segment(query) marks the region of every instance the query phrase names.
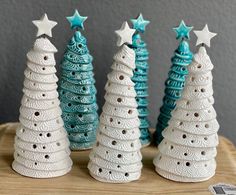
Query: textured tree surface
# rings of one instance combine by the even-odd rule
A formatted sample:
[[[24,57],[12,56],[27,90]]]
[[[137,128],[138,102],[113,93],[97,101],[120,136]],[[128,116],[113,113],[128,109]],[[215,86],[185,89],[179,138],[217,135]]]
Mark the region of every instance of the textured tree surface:
[[[138,105],[138,109],[140,122],[140,130],[141,134],[140,139],[142,145],[144,146],[149,144],[151,139],[150,133],[149,130],[149,123],[148,118],[149,112],[147,106],[148,108],[148,73],[149,67],[148,63],[149,53],[146,48],[146,44],[142,39],[140,33],[134,34],[133,41],[134,42],[130,46],[135,52],[135,61],[136,67],[134,70],[134,75],[131,80],[135,83],[135,90],[137,94],[136,100]]]
[[[93,59],[89,52],[87,47],[86,38],[82,35],[80,31],[76,31],[74,35],[69,42],[65,53],[64,58],[61,64],[61,77],[59,85],[59,90],[62,112],[63,112],[62,117],[64,121],[66,130],[67,130],[70,142],[70,148],[73,150],[82,150],[91,148],[96,138],[96,131],[98,122],[98,118],[97,111],[98,107],[96,101],[96,92],[92,61]]]
[[[178,100],[175,108],[172,113],[172,117],[169,122],[169,126],[163,131],[164,140],[159,144],[159,152],[153,161],[156,167],[156,171],[161,175],[172,180],[184,182],[197,182],[206,180],[212,177],[215,173],[216,166],[215,157],[217,152],[216,147],[218,144],[218,139],[217,132],[219,128],[219,125],[216,119],[216,113],[213,107],[214,102],[212,84],[212,75],[211,70],[213,69],[213,65],[204,47],[200,47],[199,52],[194,55],[194,61],[188,66],[189,74],[186,80],[186,85],[183,91],[181,99]]]
[[[108,74],[108,80],[105,87],[106,92],[105,97],[105,102],[102,113],[100,117],[100,124],[98,130],[97,141],[90,155],[90,160],[88,166],[91,175],[96,179],[103,182],[120,183],[124,183],[139,179],[141,172],[142,165],[141,161],[142,157],[140,150],[141,146],[140,137],[140,132],[139,128],[140,122],[138,115],[137,104],[135,99],[136,95],[134,84],[131,79],[135,65],[135,52],[127,46],[125,44],[117,53],[114,57],[114,62],[112,66],[112,72]]]
[[[176,102],[181,96],[183,89],[185,85],[185,78],[188,73],[188,69],[187,67],[192,61],[192,56],[193,56],[190,50],[188,42],[184,41],[181,41],[173,56],[171,60],[172,61],[172,65],[170,70],[168,74],[168,78],[165,83],[165,95],[163,99],[163,104],[160,109],[160,114],[158,117],[158,119],[156,127],[156,131],[154,135],[154,137],[156,144],[159,144],[162,140],[163,139],[162,132],[168,125],[168,121],[170,120],[171,116],[171,111],[175,108],[176,104]]]
[[[38,38],[35,42],[34,47],[27,55],[27,67],[24,73],[25,76],[23,92],[24,94],[21,102],[19,122],[20,120],[20,125],[16,132],[15,143],[14,161],[12,166],[15,171],[25,176],[40,178],[44,178],[55,177],[63,175],[70,171],[72,164],[70,157],[69,141],[67,137],[67,134],[63,126],[63,121],[61,117],[62,112],[59,105],[60,103],[58,97],[57,86],[56,82],[58,81],[56,74],[54,54],[57,50],[51,42],[46,38]]]

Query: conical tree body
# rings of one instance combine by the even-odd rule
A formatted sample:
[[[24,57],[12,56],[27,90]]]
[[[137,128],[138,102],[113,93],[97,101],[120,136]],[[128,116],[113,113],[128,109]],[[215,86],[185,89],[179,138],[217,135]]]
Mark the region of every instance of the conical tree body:
[[[131,80],[135,83],[135,88],[137,95],[136,99],[138,106],[139,115],[140,123],[140,127],[139,127],[141,134],[140,140],[143,146],[148,145],[150,142],[151,137],[150,136],[149,127],[148,114],[149,116],[148,105],[148,72],[149,66],[147,60],[148,62],[149,53],[146,48],[146,44],[141,38],[140,34],[134,34],[133,37],[132,45],[130,46],[135,52],[135,61],[136,67],[134,70],[134,75]]]
[[[23,92],[24,94],[21,103],[19,121],[20,119],[20,125],[16,132],[15,143],[14,161],[12,166],[15,171],[25,176],[40,178],[44,178],[55,177],[63,175],[70,171],[72,164],[70,157],[69,141],[64,126],[61,116],[62,112],[59,105],[60,104],[57,91],[57,83],[58,79],[56,74],[54,54],[57,50],[47,38],[38,38],[35,43],[33,48],[27,55],[27,67],[24,73],[25,76]]]
[[[82,150],[91,148],[95,141],[96,137],[96,131],[98,123],[98,118],[97,111],[98,107],[96,101],[96,92],[94,76],[93,72],[92,57],[89,53],[85,37],[78,31],[77,31],[69,42],[61,66],[61,77],[59,86],[59,90],[62,112],[63,112],[62,116],[65,124],[65,127],[68,133],[70,142],[70,148],[73,150]]]
[[[188,73],[188,71],[187,67],[192,61],[192,54],[190,50],[189,45],[186,41],[181,41],[171,61],[172,61],[172,65],[170,70],[168,74],[168,78],[165,83],[165,95],[163,99],[163,104],[160,109],[160,114],[158,117],[158,119],[156,127],[156,131],[154,135],[155,143],[159,144],[163,138],[162,133],[162,132],[168,125],[168,121],[170,120],[171,116],[171,111],[175,108],[177,99],[180,99],[183,89],[185,85],[185,78]]]
[[[206,52],[205,48],[201,47],[198,53],[194,55],[194,60],[188,68],[189,74],[186,80],[186,85],[183,91],[181,99],[177,101],[176,107],[172,113],[172,117],[169,122],[169,126],[163,131],[164,140],[159,144],[159,152],[154,161],[156,167],[156,171],[161,175],[172,180],[184,182],[197,182],[207,180],[215,174],[216,164],[215,160],[216,152],[216,147],[218,144],[218,139],[217,132],[219,128],[219,125],[216,119],[216,113],[213,107],[214,102],[212,84],[212,75],[211,71],[213,67],[209,57]]]
[[[142,165],[141,161],[142,157],[140,152],[141,144],[139,139],[140,135],[139,127],[140,123],[138,116],[137,104],[135,99],[136,95],[134,84],[131,79],[133,74],[132,71],[135,67],[135,52],[127,46],[125,44],[118,53],[114,57],[114,62],[112,66],[112,72],[108,74],[108,80],[105,88],[106,92],[105,99],[106,101],[103,107],[102,113],[100,117],[100,122],[98,130],[97,139],[96,143],[90,155],[90,160],[88,166],[91,175],[96,179],[103,182],[120,183],[128,182],[136,180],[140,177]]]

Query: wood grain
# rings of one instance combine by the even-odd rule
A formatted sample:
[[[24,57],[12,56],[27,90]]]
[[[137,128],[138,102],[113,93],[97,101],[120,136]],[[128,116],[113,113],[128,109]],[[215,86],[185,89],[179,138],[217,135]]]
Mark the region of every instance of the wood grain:
[[[28,195],[68,195],[73,194],[90,195],[94,194],[99,195],[118,195],[125,194],[123,195],[142,194],[159,194],[163,195],[168,194],[176,194],[180,195],[193,194],[200,195],[211,194],[208,190],[209,185],[221,182],[233,184],[236,185],[236,150],[232,143],[224,137],[220,137],[220,144],[218,148],[217,162],[218,164],[216,174],[213,178],[208,181],[200,183],[181,183],[170,181],[161,177],[154,171],[154,167],[152,163],[153,158],[157,152],[157,147],[152,146],[142,149],[143,157],[143,163],[144,167],[142,171],[142,175],[139,181],[133,182],[126,184],[108,184],[99,182],[90,177],[87,169],[88,157],[89,151],[76,152],[72,152],[72,158],[74,163],[72,171],[68,174],[59,178],[49,179],[33,179],[24,177],[14,172],[11,168],[11,164],[13,160],[13,140],[18,123],[8,123],[10,124],[0,125],[0,194],[3,195],[21,194]]]

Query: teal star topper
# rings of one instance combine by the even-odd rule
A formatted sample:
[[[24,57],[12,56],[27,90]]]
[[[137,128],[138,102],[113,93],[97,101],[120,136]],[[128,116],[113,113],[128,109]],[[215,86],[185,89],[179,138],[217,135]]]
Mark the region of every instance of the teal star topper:
[[[133,28],[137,30],[139,32],[140,32],[144,33],[145,31],[146,25],[147,25],[151,22],[149,21],[144,19],[141,13],[140,13],[138,17],[136,18],[138,19],[131,19],[132,25],[133,23]]]
[[[83,26],[84,21],[89,17],[85,16],[81,16],[76,8],[74,15],[72,16],[66,17],[67,19],[70,23],[72,29],[80,28],[84,30],[84,24]]]
[[[193,29],[192,25],[191,27],[187,26],[186,25],[184,21],[182,20],[178,27],[173,28],[173,29],[176,33],[176,39],[184,38],[189,39],[190,37],[189,33],[191,33],[189,32]]]

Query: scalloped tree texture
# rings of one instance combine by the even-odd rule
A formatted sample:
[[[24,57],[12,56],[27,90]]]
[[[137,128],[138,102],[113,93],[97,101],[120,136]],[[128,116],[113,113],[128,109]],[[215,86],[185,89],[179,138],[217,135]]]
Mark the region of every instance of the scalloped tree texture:
[[[132,70],[135,68],[135,52],[127,46],[125,44],[114,57],[114,62],[112,66],[112,72],[108,74],[108,80],[105,87],[106,92],[105,97],[105,102],[102,113],[100,117],[100,121],[96,143],[90,155],[90,160],[88,166],[91,176],[100,181],[114,183],[123,183],[133,181],[140,178],[142,165],[141,161],[142,157],[140,150],[141,146],[140,137],[140,132],[139,128],[140,122],[138,116],[137,103],[135,99],[136,95],[133,82],[130,78],[134,75]]]
[[[168,125],[168,121],[170,120],[171,116],[171,111],[175,108],[177,99],[180,99],[183,89],[185,85],[185,78],[188,73],[188,71],[187,66],[192,62],[192,58],[193,56],[191,51],[190,50],[189,45],[187,41],[182,40],[179,45],[175,52],[175,53],[171,60],[172,61],[172,65],[170,70],[168,74],[168,78],[165,83],[165,95],[163,99],[163,104],[161,108],[160,109],[160,113],[158,117],[157,125],[156,126],[156,130],[154,134],[154,139],[157,145],[158,144],[159,144],[163,138],[162,133],[162,132]]]
[[[141,134],[140,140],[142,145],[146,146],[150,144],[151,138],[149,130],[149,123],[148,118],[149,112],[147,107],[148,107],[148,73],[149,66],[147,60],[148,62],[149,53],[146,48],[146,44],[142,39],[140,34],[138,33],[137,33],[133,35],[133,40],[132,45],[129,46],[134,50],[136,55],[135,60],[136,67],[134,70],[134,75],[131,80],[135,83],[135,88],[137,95],[136,100],[138,105],[138,109],[140,122],[140,127],[139,127]]]
[[[198,182],[206,180],[212,177],[215,173],[216,166],[215,157],[217,152],[216,147],[218,144],[218,139],[217,132],[219,128],[219,125],[216,119],[216,113],[213,107],[214,102],[212,84],[212,73],[213,65],[204,47],[200,47],[198,53],[194,55],[194,60],[188,68],[189,74],[186,80],[186,85],[183,91],[181,99],[177,101],[176,107],[172,113],[172,117],[169,122],[169,126],[163,131],[164,140],[160,143],[158,155],[155,157],[154,162],[157,173],[169,179],[182,182]]]
[[[98,123],[98,116],[97,112],[98,108],[96,101],[96,94],[95,81],[94,77],[92,61],[93,59],[89,52],[87,47],[86,38],[82,35],[80,31],[76,31],[74,35],[69,42],[61,65],[61,77],[58,92],[59,90],[62,112],[63,112],[62,117],[64,121],[66,130],[67,130],[70,142],[70,148],[73,150],[82,150],[92,148],[93,145],[96,139],[96,131]]]
[[[14,149],[15,147],[14,160],[12,166],[15,171],[25,176],[39,178],[47,178],[60,176],[66,174],[71,170],[72,162],[69,156],[70,155],[69,142],[66,131],[63,126],[63,121],[61,117],[62,112],[59,106],[60,102],[59,102],[56,83],[58,80],[56,74],[54,54],[57,50],[51,42],[46,38],[38,38],[35,42],[33,49],[27,53],[27,67],[24,73],[25,76],[23,92],[24,94],[21,102],[19,122],[20,120],[20,125],[16,132]]]

